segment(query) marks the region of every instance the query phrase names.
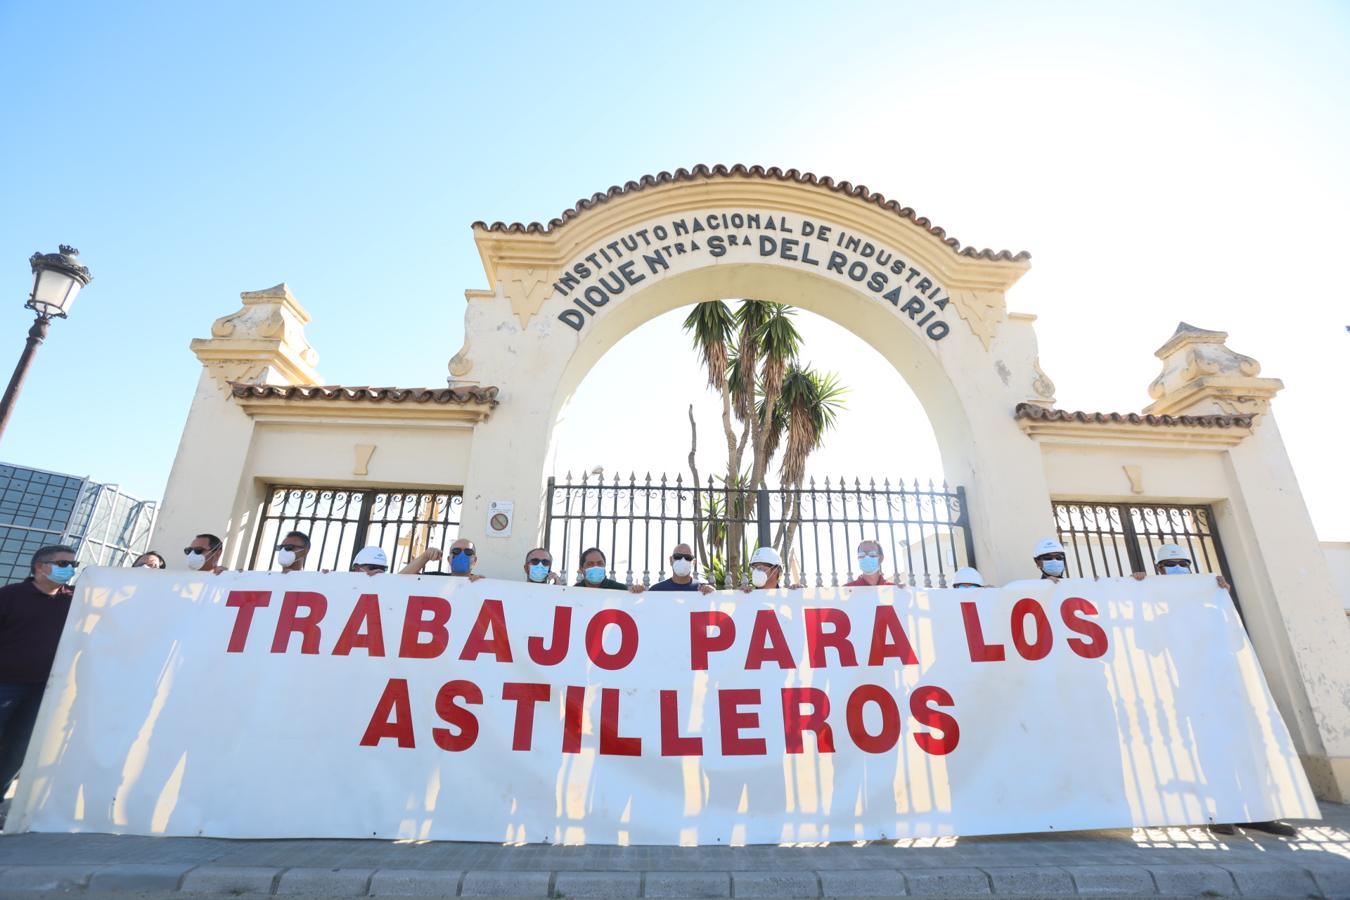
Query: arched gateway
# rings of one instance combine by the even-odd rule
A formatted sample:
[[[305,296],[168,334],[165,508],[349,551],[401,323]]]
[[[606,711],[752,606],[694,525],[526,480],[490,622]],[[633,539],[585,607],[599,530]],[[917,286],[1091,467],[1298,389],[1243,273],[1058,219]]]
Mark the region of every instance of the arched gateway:
[[[543,482],[553,426],[579,382],[608,348],[655,315],[703,300],[751,296],[807,308],[851,330],[891,361],[922,402],[938,439],[947,480],[966,486],[976,554],[987,577],[999,583],[1030,574],[1029,548],[1040,535],[1087,532],[1088,557],[1106,536],[1094,513],[1090,529],[1081,517],[1085,508],[1097,510],[1135,546],[1125,570],[1138,567],[1140,553],[1130,523],[1141,511],[1186,507],[1205,517],[1205,538],[1224,559],[1275,695],[1320,795],[1350,796],[1350,687],[1344,665],[1350,637],[1269,405],[1281,383],[1259,376],[1259,364],[1226,348],[1223,334],[1182,325],[1157,353],[1164,365],[1144,414],[1064,413],[1053,408],[1053,385],[1039,367],[1032,315],[1009,312],[1005,295],[1029,266],[1027,254],[966,248],[929,221],[865,188],[789,170],[702,166],[628,183],[584,200],[550,223],[473,225],[490,289],[466,291],[465,345],[451,358],[448,389],[323,388],[302,330],[309,317],[284,286],[243,294],[244,308],[215,322],[211,338],[192,342],[205,367],[170,480],[154,542],[169,547],[199,531],[223,532],[232,563],[266,565],[279,522],[323,519],[341,522],[329,564],[340,564],[371,528],[404,521],[392,504],[415,495],[436,510],[427,528],[458,519],[458,532],[479,541],[482,573],[514,577],[527,550],[540,541]],[[312,509],[276,512],[278,487],[287,487]],[[906,438],[900,422],[892,438],[900,448]]]

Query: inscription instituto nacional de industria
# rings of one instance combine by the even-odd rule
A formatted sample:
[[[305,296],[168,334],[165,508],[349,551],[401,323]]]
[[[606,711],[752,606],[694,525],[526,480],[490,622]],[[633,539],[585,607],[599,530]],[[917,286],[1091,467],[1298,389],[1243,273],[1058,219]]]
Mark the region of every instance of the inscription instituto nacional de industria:
[[[951,297],[936,280],[897,253],[845,228],[785,214],[747,211],[712,211],[682,216],[642,227],[603,244],[569,264],[553,286],[555,293],[571,300],[572,306],[559,313],[558,319],[580,333],[598,310],[648,279],[666,274],[677,258],[704,255],[709,261],[726,257],[774,259],[823,273],[832,273],[857,283],[908,317],[925,337],[936,342],[950,334],[950,324],[942,317]]]

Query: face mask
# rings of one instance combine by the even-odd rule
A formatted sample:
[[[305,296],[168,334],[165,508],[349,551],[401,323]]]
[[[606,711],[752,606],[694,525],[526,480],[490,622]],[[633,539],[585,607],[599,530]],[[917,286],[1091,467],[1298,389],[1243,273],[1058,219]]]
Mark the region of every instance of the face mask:
[[[186,563],[189,569],[194,570],[198,570],[202,569],[205,563],[206,555],[198,551],[194,551],[186,555]]]
[[[599,584],[605,580],[605,570],[603,566],[594,566],[585,569],[584,576],[586,581],[591,584]]]
[[[549,566],[541,564],[529,565],[528,574],[529,580],[536,583],[543,583],[549,574]]]
[[[277,560],[283,567],[287,567],[293,564],[296,559],[296,552],[288,550],[281,550],[277,552]]]
[[[867,574],[873,574],[879,571],[880,567],[880,559],[869,556],[864,556],[859,559],[859,567],[862,573]]]
[[[769,578],[769,574],[761,569],[753,569],[751,575],[753,585],[757,588],[762,588],[766,585]]]
[[[672,571],[675,576],[683,578],[687,577],[691,574],[693,567],[692,561],[679,559],[672,562]]]
[[[451,571],[455,574],[469,574],[471,566],[471,559],[466,552],[451,556]]]
[[[977,589],[977,585],[967,584],[963,584],[959,585],[954,585],[955,589]]]
[[[1168,566],[1164,565],[1162,568],[1162,574],[1167,575],[1177,575],[1190,574],[1188,567],[1182,566]]]
[[[1061,560],[1053,559],[1042,560],[1042,569],[1045,574],[1054,577],[1058,577],[1063,576],[1065,569],[1065,562]]]
[[[74,576],[76,570],[73,565],[67,565],[53,564],[50,570],[49,579],[58,584],[67,584]]]

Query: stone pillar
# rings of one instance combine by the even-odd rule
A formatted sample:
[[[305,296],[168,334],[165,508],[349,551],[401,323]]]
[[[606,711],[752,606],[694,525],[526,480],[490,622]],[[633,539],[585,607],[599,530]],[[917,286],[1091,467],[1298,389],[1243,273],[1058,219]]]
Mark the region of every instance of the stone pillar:
[[[305,339],[303,331],[310,318],[283,283],[269,289],[241,293],[242,308],[213,322],[209,339],[194,339],[190,345],[203,367],[171,472],[151,543],[175,567],[183,566],[181,550],[196,533],[209,532],[225,539],[224,565],[241,566],[248,562],[248,538],[255,524],[259,486],[245,483],[254,423],[232,400],[230,383],[277,384],[320,384],[316,370],[317,354]]]
[[[1149,388],[1154,401],[1145,413],[1249,415],[1253,417],[1253,435],[1227,451],[1226,465],[1230,490],[1228,506],[1219,510],[1221,532],[1246,624],[1275,698],[1299,748],[1310,781],[1320,797],[1343,802],[1350,798],[1350,628],[1337,600],[1331,576],[1269,404],[1283,385],[1278,379],[1260,378],[1260,363],[1226,347],[1227,333],[1202,330],[1182,322],[1171,339],[1157,352],[1164,370]]]

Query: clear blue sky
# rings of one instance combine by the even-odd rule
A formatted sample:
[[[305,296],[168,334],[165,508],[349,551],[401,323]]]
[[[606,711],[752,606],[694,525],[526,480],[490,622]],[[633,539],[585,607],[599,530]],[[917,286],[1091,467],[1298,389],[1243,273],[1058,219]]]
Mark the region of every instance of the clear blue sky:
[[[238,306],[237,293],[286,281],[316,319],[307,332],[329,383],[440,385],[461,338],[464,289],[486,287],[468,226],[474,219],[545,220],[588,194],[646,173],[711,161],[800,167],[867,184],[929,216],[968,244],[1032,250],[1034,268],[1009,298],[1011,308],[1038,313],[1043,362],[1067,408],[1140,409],[1159,364],[1151,355],[1181,319],[1232,333],[1231,343],[1289,386],[1275,408],[1324,538],[1350,538],[1342,449],[1350,311],[1344,280],[1350,149],[1350,7],[1343,3],[923,4],[631,4],[33,3],[0,1],[3,213],[0,224],[0,363],[6,374],[27,329],[28,254],[72,242],[96,275],[68,320],[54,324],[0,450],[0,459],[119,482],[144,497],[160,495],[200,368],[186,345]]]

